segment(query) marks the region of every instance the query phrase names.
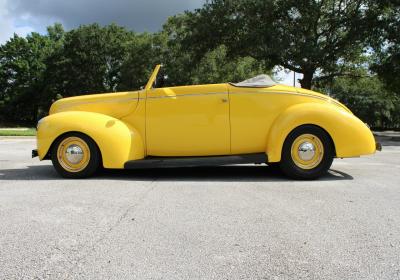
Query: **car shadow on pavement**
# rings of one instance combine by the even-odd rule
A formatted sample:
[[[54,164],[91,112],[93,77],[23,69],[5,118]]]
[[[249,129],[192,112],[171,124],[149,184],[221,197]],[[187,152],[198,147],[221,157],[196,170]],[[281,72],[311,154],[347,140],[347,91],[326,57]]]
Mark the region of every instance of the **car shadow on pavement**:
[[[294,181],[284,175],[278,169],[263,165],[261,166],[247,165],[232,165],[232,166],[169,168],[140,169],[130,170],[103,170],[90,179],[99,180],[114,180],[137,181],[210,181],[233,182],[241,181],[246,182],[261,182],[284,181]],[[38,166],[29,166],[25,168],[0,170],[0,180],[63,180],[56,172],[51,165],[42,165]],[[343,172],[331,169],[328,174],[317,180],[324,181],[353,180],[352,176]]]

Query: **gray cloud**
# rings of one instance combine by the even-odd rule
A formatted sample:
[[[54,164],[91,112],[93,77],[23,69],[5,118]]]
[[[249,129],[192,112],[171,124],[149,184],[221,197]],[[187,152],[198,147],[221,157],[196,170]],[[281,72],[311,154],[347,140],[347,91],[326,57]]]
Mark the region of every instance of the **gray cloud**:
[[[104,0],[7,0],[7,7],[9,14],[15,17],[14,21],[21,25],[27,26],[31,25],[36,29],[44,29],[45,25],[56,21],[64,24],[67,29],[73,28],[83,24],[87,24],[96,22],[103,25],[113,23],[113,22],[137,31],[155,31],[159,30],[168,17],[175,14],[201,7],[205,0],[116,0],[112,1]]]

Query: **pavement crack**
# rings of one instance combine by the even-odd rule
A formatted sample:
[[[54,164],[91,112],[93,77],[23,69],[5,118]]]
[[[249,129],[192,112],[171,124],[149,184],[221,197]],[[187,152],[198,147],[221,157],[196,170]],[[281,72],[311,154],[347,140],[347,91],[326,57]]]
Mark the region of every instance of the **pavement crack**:
[[[156,186],[155,184],[157,180],[155,180],[151,182],[149,186],[151,186],[139,199],[137,202],[127,208],[117,220],[114,225],[110,227],[108,231],[103,236],[105,237],[108,233],[112,232],[114,228],[118,227],[121,222],[126,218],[129,213],[141,204],[154,189]]]
[[[104,232],[98,239],[93,242],[91,246],[86,247],[80,257],[78,257],[75,261],[71,260],[70,262],[71,266],[66,274],[68,277],[63,279],[68,279],[72,273],[74,268],[84,259],[90,255],[91,253],[95,251],[98,244],[102,243],[113,230],[118,227],[121,223],[128,215],[131,212],[136,208],[143,203],[143,202],[148,196],[156,187],[157,178],[148,185],[149,189],[141,195],[137,202],[126,208],[126,210],[118,217],[117,221]]]

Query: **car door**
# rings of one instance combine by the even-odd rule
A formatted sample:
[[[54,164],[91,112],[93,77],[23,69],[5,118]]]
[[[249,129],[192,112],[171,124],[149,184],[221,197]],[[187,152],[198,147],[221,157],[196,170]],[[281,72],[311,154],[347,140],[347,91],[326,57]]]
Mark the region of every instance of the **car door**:
[[[277,86],[265,88],[249,87],[240,87],[229,85],[230,103],[231,139],[231,152],[234,154],[244,154],[265,152],[267,143],[268,134],[276,119],[285,109],[299,101],[298,99],[287,97],[288,87],[282,86]]]
[[[146,144],[148,156],[195,156],[226,155],[230,154],[230,134],[229,111],[229,97],[226,84],[210,85],[162,88],[156,88],[147,90],[146,106]]]
[[[286,104],[285,98],[281,98],[282,94],[276,94],[267,88],[252,88],[229,86],[230,100],[231,136],[231,149],[233,154],[244,154],[265,152],[266,148],[268,133],[273,122],[282,110],[282,104]],[[276,101],[278,97],[284,100],[280,103]]]

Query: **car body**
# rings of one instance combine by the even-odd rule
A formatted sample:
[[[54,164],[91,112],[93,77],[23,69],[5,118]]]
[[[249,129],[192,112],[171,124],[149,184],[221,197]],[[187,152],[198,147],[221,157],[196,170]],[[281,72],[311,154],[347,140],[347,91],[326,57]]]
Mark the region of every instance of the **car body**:
[[[229,163],[264,162],[270,164],[279,163],[287,174],[296,178],[312,179],[321,176],[331,164],[333,157],[342,158],[373,154],[377,147],[373,135],[368,127],[341,103],[325,95],[313,91],[276,84],[266,86],[247,84],[242,85],[229,83],[170,87],[156,87],[163,78],[158,64],[145,88],[138,91],[91,95],[74,97],[58,100],[51,106],[49,115],[39,121],[37,128],[37,149],[33,152],[38,155],[40,160],[52,159],[57,170],[65,177],[76,178],[86,177],[94,173],[95,167],[85,171],[92,157],[97,157],[95,164],[114,169],[133,168],[144,166],[157,166],[170,163],[174,166],[190,166],[204,163],[208,165]],[[283,156],[291,153],[291,165],[300,172],[285,170]],[[297,130],[303,131],[290,143],[285,155],[285,145],[289,136]],[[322,171],[314,169],[324,160],[324,152],[329,158]],[[294,140],[299,142],[293,148]],[[314,162],[307,162],[311,156]]]

